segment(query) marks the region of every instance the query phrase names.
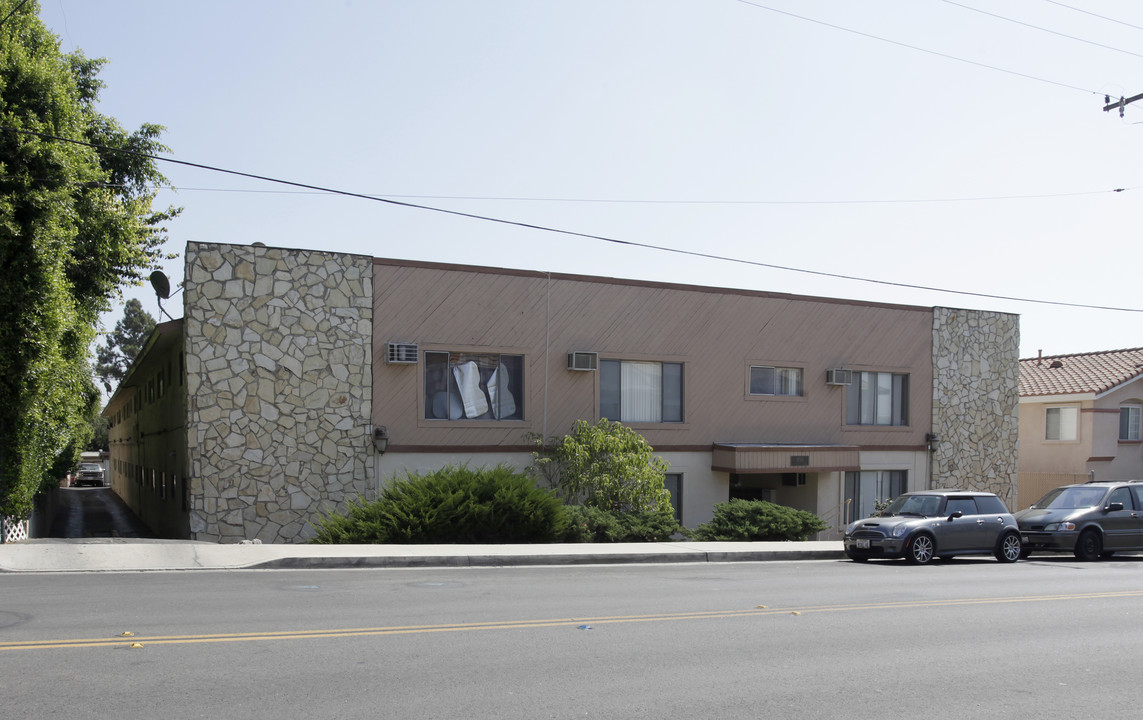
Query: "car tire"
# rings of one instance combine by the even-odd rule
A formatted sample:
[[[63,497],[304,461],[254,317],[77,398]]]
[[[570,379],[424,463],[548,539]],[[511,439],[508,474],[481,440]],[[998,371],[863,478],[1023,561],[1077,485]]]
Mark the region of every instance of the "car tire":
[[[1023,548],[1021,538],[1019,534],[1015,532],[1007,532],[1001,536],[995,554],[996,559],[1000,562],[1005,563],[1013,563],[1020,559],[1023,555]]]
[[[905,559],[909,564],[922,565],[930,563],[935,556],[935,543],[933,537],[925,533],[919,533],[913,537],[906,543],[905,552]]]
[[[1088,529],[1082,532],[1078,539],[1074,550],[1074,554],[1077,559],[1087,562],[1092,562],[1098,560],[1103,551],[1102,546],[1102,539],[1097,531]]]

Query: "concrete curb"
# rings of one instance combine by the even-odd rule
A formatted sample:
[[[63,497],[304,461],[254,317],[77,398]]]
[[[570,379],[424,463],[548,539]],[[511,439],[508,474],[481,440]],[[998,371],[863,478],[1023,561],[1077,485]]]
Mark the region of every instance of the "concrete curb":
[[[773,543],[647,543],[599,544],[363,546],[217,544],[187,541],[164,541],[115,538],[99,540],[77,540],[33,541],[0,545],[0,572],[16,573],[75,572],[129,572],[156,571],[390,568],[550,566],[834,560],[845,558],[840,542]]]

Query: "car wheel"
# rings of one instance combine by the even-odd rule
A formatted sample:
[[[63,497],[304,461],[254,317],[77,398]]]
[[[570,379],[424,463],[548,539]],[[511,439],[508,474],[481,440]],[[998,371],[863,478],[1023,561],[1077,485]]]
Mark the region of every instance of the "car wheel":
[[[1008,532],[1002,536],[995,552],[995,556],[998,561],[1006,563],[1011,563],[1015,562],[1021,558],[1023,553],[1022,542],[1019,534],[1014,532]]]
[[[1075,547],[1074,552],[1075,557],[1080,560],[1089,562],[1098,560],[1102,552],[1102,541],[1100,535],[1095,530],[1086,530],[1080,534]]]
[[[935,544],[932,536],[923,533],[915,536],[907,543],[905,556],[908,563],[918,565],[927,564],[932,561],[935,555]]]

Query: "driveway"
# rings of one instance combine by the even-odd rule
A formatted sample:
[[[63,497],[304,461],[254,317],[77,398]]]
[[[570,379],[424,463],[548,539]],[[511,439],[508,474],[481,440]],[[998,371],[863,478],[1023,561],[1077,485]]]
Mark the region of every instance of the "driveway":
[[[58,538],[124,537],[137,538],[154,538],[153,534],[116,494],[109,488],[70,488],[59,488],[55,494],[54,510],[51,517],[47,536]]]

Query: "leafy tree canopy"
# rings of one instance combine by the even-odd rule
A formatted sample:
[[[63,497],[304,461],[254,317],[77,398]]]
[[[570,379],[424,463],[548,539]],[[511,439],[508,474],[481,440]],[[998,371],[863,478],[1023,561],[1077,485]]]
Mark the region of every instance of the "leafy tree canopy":
[[[116,386],[124,377],[132,362],[142,349],[143,345],[156,325],[156,320],[144,310],[140,301],[132,298],[125,303],[123,318],[118,322],[107,338],[106,345],[97,346],[97,361],[95,367],[95,375],[109,387]]]
[[[575,422],[571,433],[540,447],[534,454],[533,471],[545,479],[569,501],[614,512],[658,511],[670,508],[670,493],[665,488],[666,461],[653,455],[653,449],[645,439],[632,429],[604,418],[593,424],[580,419]],[[542,440],[532,435],[532,440],[538,444]]]
[[[149,124],[132,133],[97,111],[102,60],[60,51],[58,38],[39,20],[37,1],[0,0],[0,278],[0,476],[0,515],[25,516],[31,509],[33,497],[42,486],[55,481],[58,468],[70,465],[89,439],[91,414],[99,399],[92,380],[88,351],[100,316],[125,284],[138,283],[158,263],[166,233],[163,223],[178,214],[178,209],[152,210],[153,186],[165,181],[150,158],[120,150],[152,155],[167,149],[159,142],[162,127]]]

